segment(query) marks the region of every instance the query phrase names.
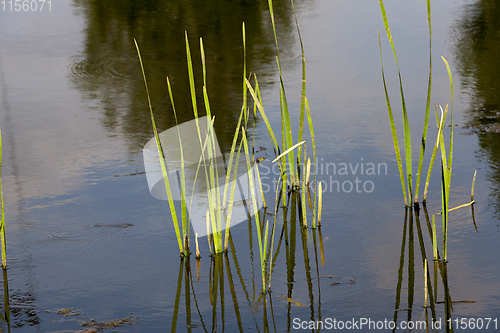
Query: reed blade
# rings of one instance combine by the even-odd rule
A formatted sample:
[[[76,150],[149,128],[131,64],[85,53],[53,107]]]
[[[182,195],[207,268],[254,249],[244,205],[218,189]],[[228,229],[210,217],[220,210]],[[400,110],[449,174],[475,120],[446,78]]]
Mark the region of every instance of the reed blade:
[[[382,51],[381,46],[380,35],[378,32],[379,46],[381,61],[382,75],[384,88],[389,118],[394,147],[399,172],[400,176],[403,194],[404,196],[405,206],[408,206],[408,201],[407,196],[405,176],[404,176],[401,156],[398,138],[393,115],[390,101],[387,89],[383,64]]]
[[[418,203],[418,200],[422,168],[426,145],[427,133],[431,101],[432,79],[432,41],[431,18],[431,1],[427,0],[428,26],[429,24],[429,75],[428,86],[424,124],[422,136],[421,145],[417,175],[415,193],[415,203]]]
[[[446,118],[446,113],[443,118],[439,121],[437,110],[437,103],[435,106],[436,121],[438,126],[438,132],[436,140],[436,144],[434,146],[430,162],[424,189],[423,200],[424,204],[426,201],[427,194],[428,192],[428,188],[432,171],[437,153],[439,147],[442,142],[443,138],[442,132],[444,127],[444,122]],[[447,108],[445,110],[447,113]]]
[[[305,55],[304,48],[297,17],[293,0],[291,0],[292,7],[298,34],[300,44],[301,48],[302,64],[302,75],[301,98],[301,103],[299,120],[299,124],[298,141],[302,141],[303,136],[304,124],[305,109],[306,91],[306,76]],[[297,155],[297,163],[300,164],[302,151],[302,148],[299,148]]]
[[[248,99],[247,92],[247,86],[245,81],[247,76],[246,71],[246,33],[245,24],[243,21],[242,25],[242,29],[243,47],[243,98],[243,113],[244,111],[246,116],[246,114],[245,110],[247,110],[247,97]],[[245,119],[245,124],[247,123],[247,119]]]
[[[6,256],[6,238],[5,226],[4,203],[3,186],[2,177],[2,166],[3,158],[2,151],[3,153],[2,147],[1,128],[0,131],[0,190],[1,210],[0,233],[1,240],[2,256],[2,269],[6,269],[7,265]]]
[[[448,157],[448,184],[451,184],[451,176],[453,159],[454,137],[454,130],[453,111],[453,107],[454,91],[452,74],[450,68],[448,61],[443,57],[441,57],[444,62],[446,66],[449,77],[450,83],[451,100],[450,105],[450,139]],[[449,190],[448,192],[448,197],[449,195]]]
[[[302,221],[302,226],[307,229],[307,213],[306,204],[307,206],[306,199],[306,186],[307,188],[306,182],[307,174],[306,176],[307,170],[305,167],[302,167],[302,177],[301,181],[302,181],[301,195],[301,199]],[[306,164],[307,152],[307,147],[308,146],[304,145],[303,158],[303,164],[301,165],[305,166]]]
[[[249,92],[258,108],[260,114],[266,125],[267,130],[272,142],[275,155],[276,156],[280,155],[280,150],[273,130],[270,124],[264,109],[261,99],[257,96],[256,92],[251,85],[249,81],[245,77],[245,82]],[[256,82],[256,87],[257,85],[257,80],[256,75],[254,75]]]
[[[305,143],[305,141],[302,141],[292,146],[285,151],[280,155],[273,160],[272,163],[273,163],[279,160],[284,156],[288,154]]]
[[[180,182],[181,192],[181,214],[182,220],[183,238],[188,240],[189,224],[187,218],[186,190],[185,173],[185,167],[183,149],[182,140],[178,125],[177,128],[178,135],[180,148],[181,168]],[[179,125],[174,101],[170,82],[167,76],[167,85],[170,99],[174,115],[175,123]],[[188,243],[184,245],[188,248]]]
[[[268,0],[269,11],[270,13],[273,30],[276,46],[277,54],[276,58],[277,64],[279,70],[280,82],[280,99],[281,111],[282,129],[283,147],[290,148],[293,144],[293,139],[291,127],[289,111],[288,106],[282,72],[278,42],[274,17],[273,4],[272,0]],[[296,179],[297,178],[295,165],[295,161],[294,154],[288,156],[289,165],[290,171],[290,179],[292,186],[295,185]],[[282,163],[286,166],[286,161]]]
[[[179,231],[178,220],[176,212],[173,198],[168,178],[168,174],[166,168],[163,153],[154,118],[152,106],[148,87],[144,68],[142,59],[137,41],[134,38],[134,41],[138,55],[147,95],[150,114],[153,129],[159,158],[163,177],[170,209],[171,214],[173,221],[175,231],[178,242],[179,248],[181,255],[184,255],[183,245],[183,241]]]
[[[403,120],[404,140],[405,156],[406,174],[406,178],[408,189],[408,197],[410,204],[413,200],[412,199],[413,195],[412,188],[412,167],[411,144],[411,140],[408,116],[406,106],[404,95],[401,73],[394,44],[392,35],[390,31],[389,23],[387,17],[383,3],[383,0],[380,0],[380,6],[387,35],[392,48],[395,60],[397,65],[401,100],[402,114]]]
[[[195,85],[193,70],[192,60],[189,43],[187,31],[185,31],[185,36],[186,52],[187,58],[188,72],[190,87],[191,98],[193,107],[193,111],[196,119],[197,118],[198,118],[197,102],[196,98]],[[206,115],[209,117],[210,119],[210,115]]]
[[[474,200],[474,194],[475,182],[477,171],[478,170],[475,170],[472,183],[471,190],[471,202],[475,201]]]

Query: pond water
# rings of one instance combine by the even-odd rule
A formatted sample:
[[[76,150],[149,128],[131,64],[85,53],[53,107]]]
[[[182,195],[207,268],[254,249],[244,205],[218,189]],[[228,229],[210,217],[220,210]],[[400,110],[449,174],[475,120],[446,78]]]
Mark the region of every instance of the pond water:
[[[448,265],[437,267],[429,260],[431,288],[436,304],[425,310],[423,254],[432,260],[432,246],[423,208],[418,216],[405,210],[381,77],[377,30],[385,32],[378,1],[297,0],[295,4],[306,55],[307,89],[316,138],[318,177],[327,188],[323,196],[322,229],[301,231],[293,214],[284,219],[281,210],[277,216],[272,293],[263,298],[255,224],[245,222],[231,228],[231,252],[212,263],[206,237],[200,239],[202,260],[181,260],[167,202],[151,197],[144,171],[142,148],[153,137],[146,95],[133,39],[140,45],[158,127],[163,131],[175,125],[166,86],[167,75],[171,83],[180,123],[193,119],[185,55],[184,32],[188,30],[199,93],[202,80],[198,40],[202,36],[206,54],[208,93],[215,118],[215,129],[222,154],[229,151],[240,111],[243,64],[241,25],[246,22],[247,70],[257,74],[267,114],[274,129],[280,129],[279,78],[276,65],[274,39],[266,1],[111,1],[52,1],[36,11],[16,11],[8,2],[0,3],[0,123],[3,142],[3,185],[6,221],[8,268],[4,277],[10,303],[10,328],[2,320],[0,330],[26,332],[90,332],[92,328],[123,332],[194,331],[293,331],[304,321],[334,319],[345,323],[363,318],[378,321],[442,320],[450,319],[448,299],[452,301],[451,320],[493,318],[485,332],[497,332],[500,319],[500,173],[499,121],[500,115],[499,8],[494,1],[448,0],[433,3],[433,103],[450,104],[450,84],[442,56],[448,59],[454,78],[455,142],[450,207],[470,202],[472,176],[477,169],[474,212],[468,206],[450,213]],[[391,1],[385,3],[399,59],[409,116],[416,167],[427,92],[429,45],[425,1]],[[274,2],[284,79],[296,137],[300,105],[301,65],[300,49],[291,4],[283,0]],[[401,117],[396,65],[384,33],[381,37],[387,82],[400,135]],[[265,179],[272,180],[272,147],[263,120],[257,116],[255,146],[267,148],[260,152]],[[437,165],[430,184],[427,209],[430,216],[441,211],[439,169]],[[108,322],[129,317],[132,323],[114,328],[80,327],[83,321]],[[431,113],[428,142],[435,140],[437,130]],[[373,162],[377,171],[361,173],[361,168],[369,169]],[[266,200],[274,203],[274,193],[267,193]],[[69,315],[57,310],[75,308]],[[344,162],[347,174],[339,173]],[[359,331],[374,331],[365,325]],[[428,167],[430,148],[424,167]]]

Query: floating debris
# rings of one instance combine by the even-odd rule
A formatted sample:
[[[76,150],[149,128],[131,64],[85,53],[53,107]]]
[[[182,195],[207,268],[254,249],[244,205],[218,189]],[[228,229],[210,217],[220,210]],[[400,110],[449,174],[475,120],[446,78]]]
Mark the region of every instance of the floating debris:
[[[143,171],[141,172],[137,172],[126,174],[121,174],[123,175],[117,174],[119,175],[114,175],[114,177],[119,177],[132,176],[139,175],[147,173]]]
[[[303,307],[307,307],[307,306],[300,303],[284,296],[278,296],[285,299],[289,302],[292,303],[293,303],[299,306]]]
[[[82,314],[82,312],[77,312],[73,311],[76,309],[72,308],[62,308],[58,310],[56,310],[57,315],[58,314],[66,316],[64,317],[69,316],[81,316]]]
[[[116,328],[121,326],[128,325],[138,322],[138,318],[133,318],[131,316],[121,319],[116,319],[109,322],[98,322],[92,319],[91,321],[82,322],[80,326],[85,327],[92,327],[82,332],[89,333],[95,333],[100,332],[104,329],[109,328]]]

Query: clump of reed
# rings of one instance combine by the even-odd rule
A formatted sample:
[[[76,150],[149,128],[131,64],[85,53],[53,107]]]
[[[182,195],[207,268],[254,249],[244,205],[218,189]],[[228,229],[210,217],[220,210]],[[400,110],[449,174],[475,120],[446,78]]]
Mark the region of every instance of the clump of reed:
[[[403,124],[405,164],[405,172],[403,166],[398,138],[385,78],[382,55],[382,50],[379,33],[379,43],[381,62],[382,76],[390,124],[403,193],[406,207],[413,206],[418,207],[419,190],[427,138],[427,132],[430,110],[432,83],[432,40],[431,17],[431,1],[427,0],[427,9],[429,29],[429,75],[426,106],[424,118],[424,123],[421,141],[419,158],[415,184],[415,191],[413,191],[412,154],[410,128],[404,94],[402,79],[395,47],[383,1],[380,0],[380,7],[385,28],[394,56],[397,65]],[[433,245],[434,259],[438,260],[435,220],[435,215],[442,214],[443,254],[443,261],[447,261],[448,230],[449,220],[448,212],[462,207],[469,206],[473,207],[474,201],[473,197],[475,176],[473,181],[471,193],[471,202],[451,209],[449,207],[449,202],[453,159],[454,137],[453,104],[454,92],[453,79],[449,64],[445,58],[441,57],[446,67],[449,76],[451,97],[450,106],[446,105],[444,110],[439,104],[435,105],[436,122],[438,131],[434,147],[432,152],[426,177],[422,202],[425,205],[431,175],[438,150],[440,150],[441,160],[441,213],[432,215],[433,233]],[[448,112],[450,116],[450,132],[449,147],[447,152],[443,132]],[[442,114],[438,116],[438,107]]]
[[[2,254],[2,268],[6,268],[7,266],[6,255],[6,244],[5,225],[4,202],[3,188],[2,179],[2,147],[1,128],[0,131],[0,192],[1,210],[0,233],[0,238]]]
[[[399,64],[395,47],[383,1],[384,0],[380,0],[380,6],[383,20],[386,31],[394,56],[397,65],[399,82],[401,105],[403,124],[403,136],[405,163],[405,171],[403,171],[403,166],[397,132],[392,111],[391,103],[388,94],[383,65],[381,42],[379,34],[379,43],[383,83],[392,135],[401,183],[405,202],[405,206],[410,206],[418,204],[418,200],[421,176],[426,145],[428,124],[430,111],[432,84],[432,41],[431,18],[431,1],[427,0],[427,8],[429,27],[429,75],[426,106],[425,111],[424,122],[420,148],[420,152],[414,192],[413,187],[412,153],[410,128],[401,75]],[[427,190],[433,166],[434,157],[436,152],[436,149],[433,154],[427,175],[423,198],[422,202],[426,201]],[[415,192],[415,198],[412,197]]]
[[[188,71],[192,106],[197,128],[199,144],[202,151],[196,172],[196,178],[199,171],[205,179],[208,200],[206,217],[207,237],[213,260],[222,252],[227,251],[230,238],[230,224],[234,202],[236,181],[241,154],[244,150],[248,178],[250,197],[246,204],[251,207],[247,211],[253,211],[258,240],[262,281],[262,293],[266,294],[266,287],[270,290],[274,241],[276,221],[281,202],[286,206],[291,193],[300,192],[300,205],[292,203],[292,207],[297,207],[302,227],[307,227],[307,205],[312,212],[312,229],[320,225],[322,200],[321,185],[316,189],[316,172],[314,172],[314,200],[311,199],[310,182],[311,161],[307,154],[307,147],[304,138],[305,117],[307,117],[312,146],[312,158],[316,161],[316,152],[314,131],[310,108],[306,95],[306,79],[304,50],[293,1],[291,1],[295,17],[302,55],[302,80],[298,135],[298,142],[293,141],[290,115],[283,80],[272,0],[268,1],[276,45],[277,54],[276,59],[280,76],[281,145],[278,143],[263,106],[257,75],[253,75],[253,86],[246,72],[246,55],[245,24],[242,25],[243,43],[243,101],[224,175],[220,175],[217,163],[216,145],[214,127],[215,117],[211,112],[206,80],[205,54],[202,40],[200,37],[200,50],[203,73],[203,86],[202,90],[205,112],[208,119],[206,130],[202,130],[198,122],[199,117],[190,45],[186,31],[185,38]],[[257,162],[249,146],[248,121],[250,113],[247,101],[248,93],[252,97],[254,121],[258,114],[263,119],[270,137],[275,156],[280,168],[280,178],[277,185],[274,218],[272,225],[265,217],[265,210],[260,216],[257,191],[263,192]],[[189,228],[188,207],[184,169],[183,149],[180,132],[179,141],[181,156],[181,172],[180,179],[182,224],[176,211],[164,159],[164,154],[156,127],[143,63],[137,42],[135,42],[138,54],[147,95],[150,115],[167,196],[181,257],[189,255]],[[170,81],[167,76],[167,85],[176,123],[177,119]],[[220,176],[226,179],[223,190],[219,183]],[[266,208],[264,193],[261,194],[263,202]],[[196,256],[200,257],[197,245]],[[292,208],[294,217],[296,212]]]
[[[215,117],[211,112],[206,80],[205,52],[202,39],[200,37],[200,49],[203,72],[203,92],[204,110],[208,119],[206,130],[199,122],[199,115],[190,45],[186,31],[185,40],[188,72],[192,105],[196,125],[199,144],[202,151],[196,172],[195,183],[199,172],[205,177],[208,202],[206,219],[207,223],[207,231],[210,248],[213,243],[215,253],[220,253],[227,250],[234,201],[240,154],[243,144],[247,147],[246,127],[248,118],[247,97],[247,87],[244,80],[243,89],[243,102],[226,166],[226,175],[220,175],[219,167],[220,158],[217,154],[216,149],[217,144],[214,128]],[[163,177],[171,214],[181,256],[189,255],[189,224],[185,174],[185,165],[181,135],[179,131],[180,165],[181,211],[182,223],[179,222],[164,160],[164,154],[158,134],[154,118],[144,67],[137,42],[135,42],[143,75],[149,107],[151,120],[156,142]],[[178,126],[176,111],[170,82],[167,76],[167,85],[176,124]],[[242,29],[243,34],[244,64],[243,78],[246,79],[246,53],[245,26],[243,22]],[[257,215],[257,196],[252,186],[250,200],[255,203],[253,212]],[[220,177],[225,177],[225,183],[221,194]],[[260,182],[260,176],[257,184],[262,189]],[[182,236],[179,228],[182,227]],[[222,230],[226,230],[223,236]],[[231,189],[228,184],[232,184]]]

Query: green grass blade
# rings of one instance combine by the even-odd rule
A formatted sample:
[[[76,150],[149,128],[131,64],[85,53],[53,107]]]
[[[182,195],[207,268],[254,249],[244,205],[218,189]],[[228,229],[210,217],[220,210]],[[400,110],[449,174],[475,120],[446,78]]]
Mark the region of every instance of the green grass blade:
[[[152,124],[153,129],[155,137],[161,168],[167,195],[169,203],[170,210],[172,217],[175,231],[178,242],[179,248],[181,255],[185,254],[184,253],[183,248],[183,244],[181,236],[179,230],[178,221],[173,198],[171,191],[166,168],[164,160],[163,153],[160,143],[154,118],[152,106],[148,87],[143,64],[142,59],[137,41],[134,38],[134,41],[138,55],[147,94],[148,102]]]
[[[245,77],[245,81],[248,89],[253,99],[255,104],[256,104],[261,116],[263,119],[265,123],[270,137],[272,142],[274,151],[277,157],[280,152],[279,147],[273,130],[269,122],[267,117],[260,99],[259,99],[249,81]]]
[[[301,48],[302,62],[302,76],[301,99],[301,105],[300,112],[299,125],[298,142],[302,141],[303,136],[304,122],[305,109],[306,87],[306,76],[305,55],[304,48],[299,27],[298,21],[295,9],[293,0],[291,0],[292,7],[293,11],[299,39]],[[300,164],[301,156],[301,148],[299,148],[297,155],[297,160]]]
[[[178,126],[177,129],[180,147],[181,167],[181,173],[180,177],[181,183],[181,212],[182,220],[183,238],[185,241],[189,239],[189,225],[187,219],[186,191],[185,178],[185,166],[183,152],[183,148],[180,131]],[[176,124],[179,125],[177,117],[176,112],[171,86],[168,76],[167,79],[167,85],[174,115]],[[185,244],[186,247],[189,244]]]
[[[281,83],[280,88],[280,97],[282,121],[282,141],[283,149],[290,148],[293,144],[293,140],[288,105],[285,92],[284,84],[280,73],[280,79]],[[296,184],[297,174],[296,176],[295,159],[293,152],[292,154],[288,155],[288,161],[289,165],[287,167],[286,159],[283,160],[284,170],[288,167],[290,168],[290,181],[292,186]],[[277,58],[278,66],[281,67],[279,63],[279,58]]]
[[[273,160],[272,163],[273,163],[279,160],[284,156],[288,154],[305,143],[305,141],[302,141],[292,146],[285,151],[280,155]]]
[[[195,118],[198,118],[198,114],[196,97],[195,86],[193,70],[192,59],[189,44],[187,31],[185,31],[185,32],[186,53],[187,57],[188,73],[190,86],[190,90],[193,108],[193,113],[194,111]],[[206,115],[209,117],[210,119],[210,115]]]
[[[241,126],[242,117],[246,114],[245,110],[247,109],[247,86],[245,81],[246,79],[246,39],[245,24],[243,21],[242,26],[243,52],[243,87],[243,103],[238,122],[233,139],[232,145],[231,147],[229,160],[227,163],[226,181],[224,191],[224,195],[222,203],[223,205],[223,210],[226,206],[227,198],[227,191],[233,163],[235,149],[237,141],[239,134],[239,130]],[[227,238],[229,234],[226,232],[226,238],[225,247],[227,250]],[[238,165],[236,163],[236,168]],[[246,118],[245,121],[246,124]],[[239,149],[238,154],[239,154]]]
[[[448,178],[449,176],[448,182],[450,185],[451,181],[451,175],[453,159],[454,137],[454,130],[453,111],[453,107],[454,91],[452,74],[450,68],[448,61],[443,57],[441,57],[445,63],[449,77],[450,83],[451,96],[450,111],[451,128],[450,129],[450,138],[448,160]],[[449,195],[449,190],[448,192],[448,197]]]
[[[417,176],[416,182],[415,195],[415,203],[418,203],[418,200],[421,176],[427,136],[428,125],[430,110],[431,101],[432,81],[432,41],[431,18],[431,4],[430,0],[427,0],[428,17],[429,31],[429,75],[427,96],[425,117],[422,137]]]
[[[446,167],[444,161],[442,161],[441,168],[442,174],[441,181],[442,203],[442,209],[443,215],[442,213],[443,228],[442,226],[443,234],[443,251],[444,261],[448,260],[447,259],[447,226],[448,218],[447,220],[448,215],[447,200],[446,201],[447,193],[447,189],[446,191],[447,183],[447,174]],[[442,155],[442,159],[444,157],[443,153]]]
[[[315,167],[314,174],[314,190],[316,193],[317,189],[317,181],[316,177],[317,171],[317,167],[315,143],[315,137],[312,119],[310,109],[308,102],[307,97],[305,97],[305,103],[307,116],[309,127],[311,137],[313,153],[314,169]],[[315,193],[314,198],[313,210],[312,221],[312,228],[316,228],[316,212],[317,200],[317,196]]]
[[[443,114],[444,115],[444,119],[441,120],[442,124],[442,129],[440,133],[440,146],[442,158],[444,165],[446,169],[445,171],[447,176],[448,176],[449,168],[447,158],[446,149],[443,134],[444,124],[448,109],[448,105],[446,105],[444,112],[442,108],[439,104],[436,105],[440,107],[441,113],[441,117],[443,118]],[[436,120],[438,120],[437,115],[436,113]],[[448,183],[448,178],[446,180]]]
[[[437,112],[437,103],[435,107],[436,120],[438,128],[438,132],[435,145],[432,153],[428,171],[425,185],[424,189],[423,200],[424,204],[426,202],[426,198],[431,175],[437,153],[438,147],[442,144],[443,138],[442,132],[444,128],[444,122],[446,118],[446,114],[445,113],[440,122]],[[447,113],[447,108],[445,110]]]
[[[203,77],[203,86],[206,87],[207,87],[206,76],[206,62],[205,53],[204,49],[203,42],[202,38],[200,36],[200,48],[202,65]]]
[[[0,192],[1,208],[0,235],[1,239],[2,255],[2,266],[4,269],[7,267],[6,256],[6,243],[5,226],[4,203],[3,187],[2,176],[2,165],[3,157],[2,153],[3,151],[2,146],[1,129],[0,132]]]
[[[243,113],[244,111],[246,116],[246,114],[245,110],[247,109],[247,86],[245,81],[246,79],[246,35],[245,24],[243,21],[242,25],[242,29],[243,47]],[[247,123],[247,119],[245,119],[245,124]]]
[[[392,48],[395,59],[397,65],[399,82],[401,99],[402,115],[403,119],[404,139],[405,157],[406,173],[406,177],[408,192],[409,201],[411,204],[413,195],[412,188],[412,167],[411,144],[411,139],[410,132],[409,123],[405,100],[401,75],[399,64],[397,57],[396,50],[394,44],[387,17],[383,3],[383,0],[380,0],[380,6],[387,35]]]
[[[219,247],[217,253],[222,252],[222,209],[219,183],[218,164],[216,150],[216,144],[215,142],[216,138],[213,124],[215,117],[213,117],[212,121],[207,122],[209,137],[207,148],[209,163],[209,180],[211,181],[206,183],[211,185],[208,189],[213,197],[212,206],[216,219],[217,231],[216,235],[219,241],[218,240]],[[207,91],[205,87],[203,87],[204,98],[207,114],[210,114],[210,109]]]
[[[277,64],[279,70],[280,82],[280,99],[282,123],[283,150],[285,147],[289,148],[293,143],[293,139],[290,121],[288,106],[283,79],[281,63],[277,36],[276,31],[272,0],[268,0],[268,5],[272,23],[274,36],[276,45],[277,54],[276,58]],[[288,155],[289,164],[290,170],[290,176],[292,185],[295,185],[296,174],[295,171],[295,159],[293,155]],[[285,161],[283,164],[286,165]]]
[[[471,202],[475,201],[474,200],[474,192],[475,182],[477,171],[478,170],[475,170],[472,183],[471,190]]]
[[[397,133],[396,129],[390,101],[387,89],[383,64],[382,52],[380,38],[380,34],[378,34],[380,55],[381,55],[381,62],[382,74],[384,89],[386,100],[388,112],[394,147],[396,157],[400,176],[403,193],[405,202],[405,206],[409,206],[408,205],[406,186],[405,177],[403,171],[401,156],[398,139]]]
[[[301,201],[302,219],[302,223],[303,227],[307,228],[307,217],[306,198],[306,191],[307,193],[306,186],[306,181],[307,175],[306,177],[307,170],[306,166],[307,156],[307,147],[308,146],[304,145],[303,158],[302,177],[301,182],[302,180],[301,195]]]
[[[449,187],[450,183],[449,182],[449,171],[447,163],[446,151],[442,133],[441,131],[440,139],[441,143],[440,145],[441,151],[441,181],[442,203],[442,209],[443,231],[443,260],[446,261],[447,259],[447,242],[448,220],[448,209]],[[445,112],[439,105],[441,112],[441,123],[444,127],[444,123],[448,107],[446,105]]]

